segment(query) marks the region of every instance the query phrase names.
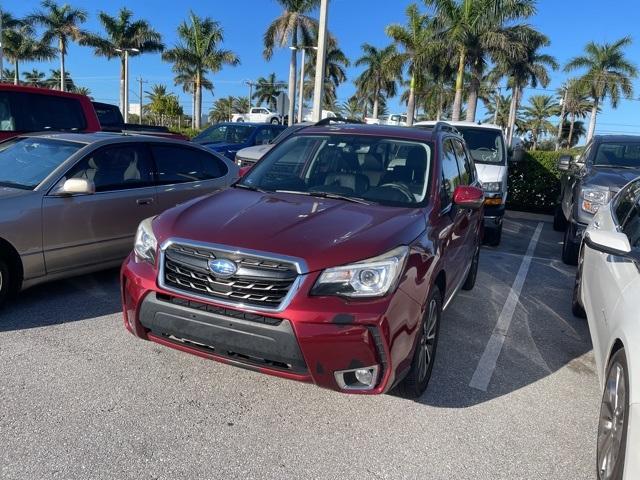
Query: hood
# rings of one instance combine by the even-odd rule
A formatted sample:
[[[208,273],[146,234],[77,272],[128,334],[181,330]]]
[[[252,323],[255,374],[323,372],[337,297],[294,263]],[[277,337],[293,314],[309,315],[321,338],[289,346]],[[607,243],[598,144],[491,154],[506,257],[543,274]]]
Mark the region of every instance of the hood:
[[[4,187],[0,186],[0,200],[17,197],[26,196],[34,192],[31,190],[21,189],[9,187]]]
[[[273,148],[274,144],[263,144],[265,145],[260,145],[249,147],[243,149],[238,151],[236,155],[244,159],[257,161],[262,158],[267,152]]]
[[[640,176],[640,168],[635,168],[631,169],[621,168],[601,167],[603,166],[594,167],[592,166],[586,174],[582,181],[582,185],[586,187],[591,186],[599,186],[607,188],[615,192],[619,191],[626,184]]]
[[[306,260],[309,272],[374,257],[401,245],[408,245],[423,232],[426,226],[425,215],[422,210],[350,203],[340,200],[315,198],[303,195],[271,193],[266,194],[233,188],[229,188],[198,201],[186,203],[167,211],[156,219],[154,227],[159,244],[170,237],[174,237],[296,257]]]
[[[478,177],[481,182],[495,182],[502,181],[504,173],[506,168],[504,165],[496,164],[497,165],[490,164],[486,164],[476,163],[476,169],[478,173]]]

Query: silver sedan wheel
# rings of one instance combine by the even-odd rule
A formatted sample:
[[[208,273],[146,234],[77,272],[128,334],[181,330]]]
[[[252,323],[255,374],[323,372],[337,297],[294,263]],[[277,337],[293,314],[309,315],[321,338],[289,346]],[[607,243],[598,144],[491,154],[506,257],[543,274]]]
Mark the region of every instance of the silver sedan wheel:
[[[0,292],[2,291],[3,287],[3,274],[1,270],[0,272]]]
[[[621,446],[623,439],[627,399],[627,388],[623,366],[617,362],[612,365],[607,378],[603,395],[598,432],[597,458],[598,472],[600,480],[610,480],[613,476],[617,461],[621,453]]]
[[[418,381],[422,382],[426,376],[430,365],[433,360],[433,354],[436,337],[438,316],[436,299],[432,299],[429,305],[427,318],[423,322],[421,335],[418,347],[419,348],[418,365]]]

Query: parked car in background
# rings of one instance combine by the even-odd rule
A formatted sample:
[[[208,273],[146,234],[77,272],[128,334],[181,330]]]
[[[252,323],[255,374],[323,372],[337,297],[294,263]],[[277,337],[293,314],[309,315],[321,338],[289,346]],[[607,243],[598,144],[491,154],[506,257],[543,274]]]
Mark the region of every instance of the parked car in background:
[[[484,196],[462,137],[443,127],[428,130],[358,125],[307,126],[277,145],[233,187],[201,200],[187,203],[141,223],[134,250],[121,269],[125,327],[138,337],[199,356],[348,393],[383,393],[398,385],[406,395],[416,397],[426,389],[433,366],[442,314],[460,288],[470,289],[474,286],[479,258]],[[361,169],[359,157],[367,159]]]
[[[173,138],[183,140],[189,140],[186,136],[178,133],[172,132],[166,127],[162,126],[155,126],[129,123],[125,123],[124,119],[118,106],[105,103],[97,102],[93,101],[92,104],[98,117],[102,131],[138,134],[143,134],[155,136]]]
[[[25,133],[45,131],[95,132],[101,129],[98,118],[89,98],[87,96],[50,89],[21,86],[6,84],[0,84],[0,141]]]
[[[585,231],[579,258],[573,301],[573,312],[581,317],[586,315],[590,329],[597,372],[603,392],[600,411],[597,441],[597,471],[599,480],[634,480],[640,478],[640,382],[640,312],[638,300],[640,296],[640,178],[625,186],[610,203],[600,207]]]
[[[20,136],[0,143],[0,304],[11,293],[47,281],[119,265],[131,249],[137,226],[141,220],[196,197],[201,196],[227,186],[238,178],[238,168],[232,162],[200,146],[181,141],[142,136],[131,136],[98,132],[91,134],[53,134]]]
[[[252,107],[248,113],[238,114],[233,114],[231,121],[234,122],[245,122],[262,123],[279,124],[283,123],[282,118],[277,112],[274,112],[265,107]]]
[[[562,258],[565,263],[573,265],[577,264],[579,249],[584,231],[598,209],[609,202],[614,195],[627,183],[640,175],[640,137],[624,135],[595,136],[587,145],[582,155],[576,158],[565,156],[561,157],[557,168],[562,172],[560,188],[561,192],[554,218],[554,229],[565,231],[562,250]]]
[[[501,240],[504,217],[508,193],[508,160],[517,161],[521,160],[523,152],[521,143],[516,143],[516,148],[508,149],[501,127],[491,124],[484,124],[460,121],[447,121],[446,124],[452,126],[463,136],[475,163],[480,181],[485,193],[484,223],[485,229],[485,242],[493,246],[499,245]],[[418,128],[432,128],[439,122],[431,121],[423,121],[413,124]]]
[[[223,155],[232,160],[235,160],[236,153],[240,150],[251,146],[266,145],[285,129],[286,127],[276,124],[252,123],[241,123],[225,122],[212,125],[193,138],[192,141],[208,148]]]
[[[306,122],[313,122],[313,113],[312,109],[305,108],[304,110],[303,108],[303,121]],[[322,109],[324,110],[321,110],[320,120],[337,117],[338,116],[335,112]]]
[[[370,124],[386,125],[403,126],[407,126],[407,118],[406,114],[392,114],[390,115],[382,115],[377,118],[373,118],[369,117],[365,118],[365,123]]]

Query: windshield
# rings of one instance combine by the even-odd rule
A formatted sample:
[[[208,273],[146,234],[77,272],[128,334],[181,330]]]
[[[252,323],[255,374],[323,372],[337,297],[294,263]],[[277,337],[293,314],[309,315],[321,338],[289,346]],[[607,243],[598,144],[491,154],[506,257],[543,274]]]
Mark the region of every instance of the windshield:
[[[600,166],[624,168],[640,168],[640,142],[636,143],[604,143],[599,145],[594,162],[594,166]]]
[[[311,123],[301,123],[289,127],[284,130],[268,143],[277,144],[289,137],[294,133],[298,131],[307,126],[311,125]]]
[[[83,147],[83,144],[38,138],[16,138],[0,145],[0,185],[32,190],[39,184],[54,170],[73,154]]]
[[[225,124],[221,125],[215,125],[208,128],[192,139],[197,142],[218,143],[226,143],[237,144],[246,143],[251,134],[256,127],[249,125],[232,125]]]
[[[288,139],[278,145],[239,182],[238,186],[268,191],[281,191],[320,196],[335,196],[392,206],[414,206],[424,200],[427,194],[428,176],[432,145],[409,141],[360,135],[340,135],[299,135]]]
[[[500,164],[504,165],[506,160],[502,132],[495,129],[475,128],[455,126],[455,128],[461,133],[470,151],[472,157],[476,163],[496,164]]]

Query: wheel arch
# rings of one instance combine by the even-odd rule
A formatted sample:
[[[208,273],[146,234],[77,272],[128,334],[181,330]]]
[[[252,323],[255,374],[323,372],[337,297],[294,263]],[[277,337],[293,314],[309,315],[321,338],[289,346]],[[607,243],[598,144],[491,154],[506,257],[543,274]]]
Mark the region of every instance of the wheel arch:
[[[23,264],[20,256],[16,248],[8,241],[0,236],[0,257],[6,260],[11,271],[17,273],[16,278],[11,286],[12,290],[15,292],[19,291],[21,287],[24,274]]]

